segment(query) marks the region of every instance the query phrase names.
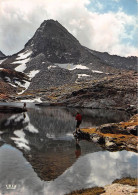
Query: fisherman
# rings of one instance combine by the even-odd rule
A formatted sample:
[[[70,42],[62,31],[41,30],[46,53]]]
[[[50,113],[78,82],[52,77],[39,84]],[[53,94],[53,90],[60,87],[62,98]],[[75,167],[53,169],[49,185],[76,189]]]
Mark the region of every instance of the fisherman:
[[[76,120],[77,120],[76,127],[76,133],[80,130],[79,127],[82,121],[82,117],[80,113],[78,112],[77,111]]]

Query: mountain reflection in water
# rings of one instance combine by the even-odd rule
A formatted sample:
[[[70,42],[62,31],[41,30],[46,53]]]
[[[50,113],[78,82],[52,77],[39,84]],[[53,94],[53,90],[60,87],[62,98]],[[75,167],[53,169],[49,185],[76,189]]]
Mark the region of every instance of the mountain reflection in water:
[[[111,153],[103,150],[101,147],[96,144],[84,141],[80,141],[79,156],[76,150],[76,143],[72,134],[75,128],[75,115],[78,110],[81,114],[82,112],[83,120],[81,127],[97,126],[105,123],[122,121],[128,119],[128,116],[120,112],[100,110],[76,109],[54,108],[30,108],[26,114],[18,114],[12,115],[0,114],[0,188],[0,192],[7,193],[6,184],[15,184],[17,187],[14,192],[25,195],[36,194],[60,195],[78,189],[90,187],[98,185],[102,186],[111,182],[115,179],[124,176],[130,176],[135,177],[136,172],[135,171],[136,154],[131,152],[124,151]],[[13,191],[8,190],[9,195]]]
[[[0,149],[0,158],[3,158],[0,162],[0,168],[1,172],[0,177],[0,188],[2,193],[6,193],[8,191],[8,194],[12,193],[13,190],[6,190],[5,185],[11,183],[16,185],[16,190],[17,194],[24,195],[28,195],[32,194],[37,195],[62,195],[69,192],[77,189],[93,187],[94,186],[103,186],[110,183],[115,179],[129,176],[132,177],[136,177],[136,168],[137,154],[127,151],[115,152],[101,151],[84,155],[79,158],[74,164],[54,180],[49,181],[42,181],[37,176],[33,169],[20,152],[16,149],[7,145],[3,145]]]

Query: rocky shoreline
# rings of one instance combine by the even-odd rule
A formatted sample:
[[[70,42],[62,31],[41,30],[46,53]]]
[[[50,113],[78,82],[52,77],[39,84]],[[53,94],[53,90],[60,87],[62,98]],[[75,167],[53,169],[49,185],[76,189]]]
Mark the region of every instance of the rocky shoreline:
[[[77,133],[73,134],[76,139],[85,139],[99,144],[105,149],[111,151],[126,150],[131,151],[138,152],[138,140],[137,136],[138,126],[138,114],[136,114],[127,121],[125,122],[115,123],[105,124],[100,126],[96,128],[90,128],[82,129]]]

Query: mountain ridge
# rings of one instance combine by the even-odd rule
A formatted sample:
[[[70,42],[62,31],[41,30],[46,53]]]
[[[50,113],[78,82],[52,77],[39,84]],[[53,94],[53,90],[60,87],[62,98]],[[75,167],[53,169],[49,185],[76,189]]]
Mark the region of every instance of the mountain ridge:
[[[8,57],[8,60],[1,64],[3,64],[3,65],[7,64],[11,64],[10,59],[12,59],[16,61],[16,57],[21,53],[25,52],[28,50],[32,51],[31,57],[35,57],[41,53],[45,55],[46,56],[46,60],[52,63],[89,63],[93,60],[94,61],[100,61],[100,63],[112,67],[124,69],[136,70],[137,58],[138,57],[133,57],[127,58],[115,55],[111,55],[106,52],[101,52],[95,51],[81,45],[78,40],[61,25],[58,21],[50,20],[45,20],[36,31],[32,38],[26,43],[24,49],[13,55]],[[121,59],[119,60],[125,61],[121,66],[117,63],[115,66],[116,60],[111,60],[116,57]],[[129,62],[128,63],[126,63],[126,62],[129,58]],[[130,67],[127,65],[129,63]],[[8,68],[10,68],[9,65]]]

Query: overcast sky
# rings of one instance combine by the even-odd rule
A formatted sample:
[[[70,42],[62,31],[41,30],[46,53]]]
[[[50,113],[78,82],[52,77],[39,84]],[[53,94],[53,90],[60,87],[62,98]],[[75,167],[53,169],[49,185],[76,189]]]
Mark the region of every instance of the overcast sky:
[[[7,55],[10,55],[15,53],[22,49],[27,41],[32,37],[36,30],[44,20],[51,19],[57,20],[71,33],[79,40],[81,44],[91,49],[103,52],[107,52],[111,54],[116,54],[122,56],[132,56],[130,55],[138,56],[138,24],[137,20],[138,16],[138,0],[0,0],[0,51]]]

